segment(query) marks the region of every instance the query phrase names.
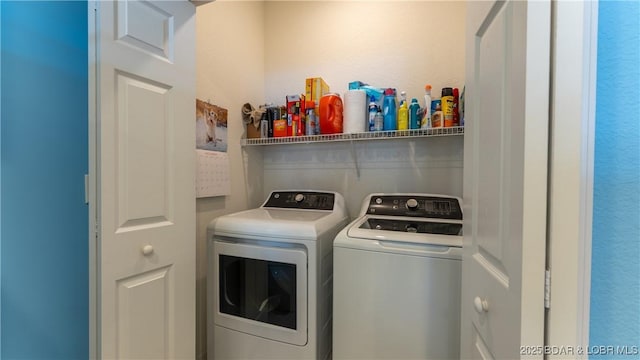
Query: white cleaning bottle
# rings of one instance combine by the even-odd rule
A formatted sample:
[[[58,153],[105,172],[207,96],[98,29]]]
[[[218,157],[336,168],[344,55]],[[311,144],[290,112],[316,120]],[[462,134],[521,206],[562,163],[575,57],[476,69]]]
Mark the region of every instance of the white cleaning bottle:
[[[423,115],[421,123],[421,128],[423,129],[430,128],[432,127],[431,118],[431,100],[432,102],[431,93],[431,88],[432,88],[430,84],[426,84],[428,85],[425,85],[425,93],[424,97],[425,101],[425,106],[423,110]]]

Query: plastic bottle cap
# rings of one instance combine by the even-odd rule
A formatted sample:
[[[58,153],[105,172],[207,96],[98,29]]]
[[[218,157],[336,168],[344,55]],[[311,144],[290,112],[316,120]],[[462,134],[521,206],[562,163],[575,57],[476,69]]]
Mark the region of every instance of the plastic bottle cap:
[[[426,84],[428,85],[425,85],[425,90],[427,91],[431,91],[432,87],[430,84]]]

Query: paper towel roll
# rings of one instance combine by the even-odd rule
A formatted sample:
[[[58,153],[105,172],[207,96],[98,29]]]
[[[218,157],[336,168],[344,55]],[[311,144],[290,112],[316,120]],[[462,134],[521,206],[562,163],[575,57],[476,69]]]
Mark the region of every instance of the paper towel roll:
[[[365,132],[367,128],[366,126],[367,122],[367,110],[368,108],[366,92],[363,90],[349,90],[344,95],[344,106],[343,129],[343,133],[350,133]]]

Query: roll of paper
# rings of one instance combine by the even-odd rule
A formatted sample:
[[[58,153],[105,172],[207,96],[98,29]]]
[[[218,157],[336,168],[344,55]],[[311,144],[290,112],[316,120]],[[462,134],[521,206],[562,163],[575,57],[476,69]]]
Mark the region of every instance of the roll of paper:
[[[345,133],[353,133],[364,132],[366,131],[367,117],[367,110],[368,108],[366,92],[363,90],[348,90],[344,96],[344,115],[343,122],[344,120],[343,131]]]

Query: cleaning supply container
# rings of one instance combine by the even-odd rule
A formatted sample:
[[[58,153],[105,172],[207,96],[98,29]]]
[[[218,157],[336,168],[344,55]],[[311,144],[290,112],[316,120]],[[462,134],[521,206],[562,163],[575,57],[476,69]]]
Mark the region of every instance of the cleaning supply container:
[[[339,94],[331,93],[321,97],[319,110],[320,114],[320,130],[321,134],[335,134],[343,132],[343,104]]]

